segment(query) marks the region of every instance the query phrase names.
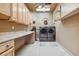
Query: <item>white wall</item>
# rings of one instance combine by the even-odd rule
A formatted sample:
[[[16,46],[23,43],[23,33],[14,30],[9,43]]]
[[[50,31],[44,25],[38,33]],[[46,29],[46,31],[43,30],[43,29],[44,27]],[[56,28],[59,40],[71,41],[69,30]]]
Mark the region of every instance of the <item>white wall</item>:
[[[43,21],[44,23],[44,18],[48,18],[48,26],[53,26],[53,17],[52,12],[32,12],[32,18],[35,22],[36,20],[36,27],[39,28],[39,26],[44,26]]]
[[[60,21],[56,22],[56,36],[57,42],[59,42],[62,46],[66,48],[74,55],[79,55],[79,13],[75,15],[71,17],[70,16],[67,20],[66,18],[63,22]]]
[[[37,34],[36,34],[38,39],[39,35],[39,27],[41,27],[39,26],[44,27],[43,21],[44,23],[44,18],[48,18],[48,26],[53,26],[53,17],[52,12],[34,12],[30,13],[32,14],[32,20],[36,21]]]

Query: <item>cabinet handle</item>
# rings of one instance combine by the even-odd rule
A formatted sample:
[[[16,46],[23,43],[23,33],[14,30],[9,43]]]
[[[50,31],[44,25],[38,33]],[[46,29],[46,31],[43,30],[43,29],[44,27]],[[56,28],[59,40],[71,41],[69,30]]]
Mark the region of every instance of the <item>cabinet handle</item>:
[[[5,46],[8,48],[9,46],[9,44]]]

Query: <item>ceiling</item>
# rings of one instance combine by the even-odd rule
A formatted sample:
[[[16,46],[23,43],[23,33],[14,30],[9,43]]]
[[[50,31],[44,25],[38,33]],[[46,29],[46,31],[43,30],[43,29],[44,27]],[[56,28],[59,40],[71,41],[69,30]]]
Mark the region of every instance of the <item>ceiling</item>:
[[[54,11],[57,5],[56,3],[25,3],[25,4],[28,8],[30,11],[37,11],[38,9],[42,9],[39,11]]]

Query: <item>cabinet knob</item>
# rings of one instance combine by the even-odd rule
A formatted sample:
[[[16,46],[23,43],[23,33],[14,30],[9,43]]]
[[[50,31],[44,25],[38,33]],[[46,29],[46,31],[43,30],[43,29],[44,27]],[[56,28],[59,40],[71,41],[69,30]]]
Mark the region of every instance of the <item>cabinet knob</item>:
[[[9,45],[9,44],[7,44],[6,46],[8,49]]]

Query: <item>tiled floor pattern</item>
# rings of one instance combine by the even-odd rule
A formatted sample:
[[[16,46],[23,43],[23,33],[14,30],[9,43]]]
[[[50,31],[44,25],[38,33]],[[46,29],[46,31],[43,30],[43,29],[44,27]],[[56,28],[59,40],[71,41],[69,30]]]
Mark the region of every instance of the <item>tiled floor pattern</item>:
[[[41,42],[37,41],[33,44],[27,45],[26,47],[26,45],[22,48],[24,49],[21,49],[17,55],[18,56],[68,56],[70,55],[66,52],[65,52],[63,48],[59,46],[56,42]]]

